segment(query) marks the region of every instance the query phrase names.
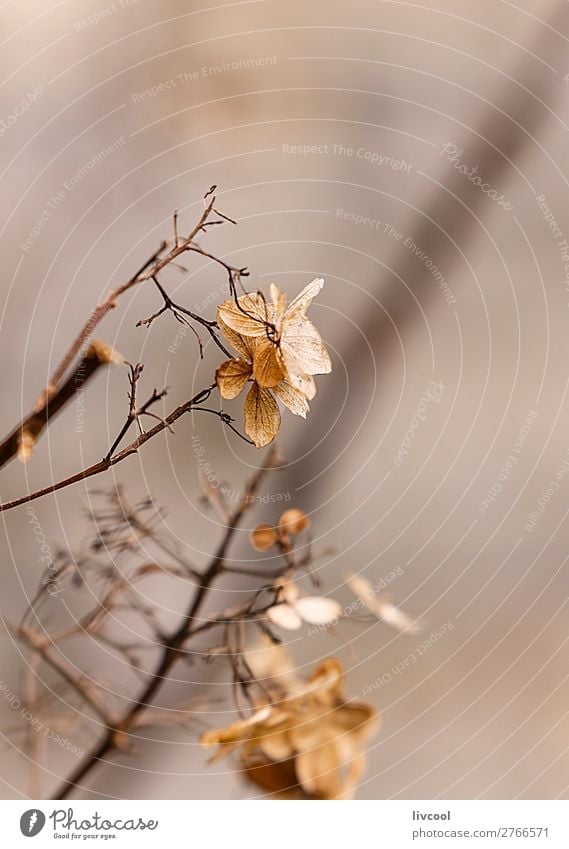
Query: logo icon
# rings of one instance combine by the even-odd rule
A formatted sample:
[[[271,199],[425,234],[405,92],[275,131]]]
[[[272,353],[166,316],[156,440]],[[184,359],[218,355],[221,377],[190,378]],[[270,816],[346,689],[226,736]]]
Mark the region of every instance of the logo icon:
[[[32,837],[38,835],[44,827],[46,819],[44,813],[37,809],[31,809],[22,814],[20,821],[20,828],[23,835],[28,837]]]

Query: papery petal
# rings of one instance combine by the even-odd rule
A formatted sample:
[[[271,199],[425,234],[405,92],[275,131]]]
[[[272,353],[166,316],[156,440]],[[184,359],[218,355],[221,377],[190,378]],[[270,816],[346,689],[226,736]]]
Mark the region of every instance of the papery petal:
[[[377,613],[376,597],[371,584],[365,577],[349,571],[345,576],[346,582],[356,597],[372,612]]]
[[[286,293],[281,293],[277,285],[271,282],[269,289],[272,303],[274,310],[274,316],[273,316],[275,323],[279,324],[285,314],[286,306]]]
[[[275,345],[267,339],[262,339],[258,338],[253,361],[253,372],[256,380],[259,385],[266,388],[271,388],[280,383],[284,376],[284,371],[278,359]]]
[[[376,599],[378,614],[385,622],[401,632],[405,632],[409,634],[415,634],[421,632],[421,626],[419,622],[413,619],[397,607],[390,601],[379,596]]]
[[[281,419],[279,408],[270,390],[260,387],[255,382],[246,396],[244,409],[245,419],[245,431],[251,438],[257,448],[263,447],[271,442],[277,434],[280,427]]]
[[[264,722],[270,716],[271,710],[270,706],[265,706],[246,719],[237,721],[226,728],[209,730],[203,733],[200,738],[200,743],[205,746],[210,746],[238,742],[246,739],[250,737],[256,726]]]
[[[285,325],[280,345],[284,357],[295,358],[304,372],[311,375],[318,374],[325,374],[331,372],[332,368],[330,357],[318,331],[308,319],[302,319]]]
[[[311,692],[340,698],[343,689],[345,673],[342,664],[335,658],[327,658],[318,664],[312,673],[309,679]]]
[[[309,405],[305,395],[293,386],[285,379],[274,387],[273,391],[280,401],[294,414],[305,418],[309,410]]]
[[[240,359],[226,360],[216,369],[216,382],[220,393],[223,398],[229,400],[238,396],[244,388],[248,381],[251,375],[252,368],[250,364]]]
[[[306,596],[298,599],[295,603],[295,608],[303,620],[309,624],[318,625],[327,625],[337,620],[341,614],[341,606],[336,600],[317,596]]]
[[[259,746],[263,753],[270,759],[274,761],[280,761],[291,757],[295,753],[286,734],[280,731],[276,732],[264,735],[258,740]]]
[[[335,746],[329,743],[306,751],[297,755],[295,762],[296,773],[301,785],[306,792],[323,799],[337,799],[342,790],[341,772],[339,760]]]
[[[304,395],[308,400],[312,400],[316,394],[316,385],[313,377],[305,373],[301,365],[298,361],[296,357],[291,355],[289,351],[280,347],[277,352],[286,375],[285,379],[294,389]]]
[[[287,319],[293,319],[299,316],[304,317],[313,300],[320,292],[324,285],[324,280],[321,278],[316,278],[308,284],[304,288],[290,303],[286,313]]]
[[[242,359],[251,362],[255,348],[255,340],[251,337],[245,337],[236,332],[226,325],[221,318],[218,310],[217,321],[219,329],[222,334],[229,343],[238,353]]]
[[[300,616],[292,606],[286,603],[276,605],[270,608],[267,612],[267,616],[272,623],[288,630],[298,630],[302,625],[302,620]]]
[[[347,733],[352,735],[360,741],[373,735],[377,730],[379,726],[379,721],[378,714],[372,706],[363,702],[349,702],[340,705],[333,713],[330,718],[334,728],[338,734]]]
[[[228,299],[218,307],[218,318],[232,330],[242,335],[255,337],[266,336],[266,323],[269,317],[268,309],[262,296],[256,293],[252,293],[238,298],[238,304],[232,299]]]
[[[249,757],[242,762],[241,768],[246,778],[266,792],[278,798],[293,799],[301,799],[306,797],[298,783],[294,767],[294,758],[282,761],[267,761],[263,759]]]

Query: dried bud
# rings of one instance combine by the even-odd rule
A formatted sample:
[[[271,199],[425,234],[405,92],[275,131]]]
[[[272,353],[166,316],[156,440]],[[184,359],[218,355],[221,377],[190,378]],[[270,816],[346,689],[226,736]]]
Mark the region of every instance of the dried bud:
[[[260,551],[264,551],[269,549],[277,542],[277,534],[274,528],[266,524],[260,524],[251,532],[251,541],[254,548]]]
[[[278,524],[278,529],[281,535],[289,534],[294,536],[300,534],[309,527],[310,521],[308,517],[302,510],[295,508],[290,508],[283,513],[280,518]]]

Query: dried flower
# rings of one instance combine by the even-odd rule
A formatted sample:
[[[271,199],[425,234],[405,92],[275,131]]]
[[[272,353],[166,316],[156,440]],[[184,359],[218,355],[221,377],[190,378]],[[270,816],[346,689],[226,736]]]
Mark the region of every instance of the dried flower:
[[[276,531],[272,526],[265,524],[260,524],[251,533],[251,541],[254,548],[260,551],[264,551],[270,549],[277,542],[278,538]]]
[[[278,521],[276,528],[266,524],[259,524],[251,533],[251,541],[254,548],[264,551],[269,549],[277,543],[287,544],[289,541],[288,537],[298,535],[309,527],[310,521],[307,515],[301,510],[297,508],[291,508],[283,512]]]
[[[267,304],[261,294],[255,293],[222,303],[218,309],[217,322],[221,332],[238,353],[240,357],[224,362],[216,371],[216,382],[223,398],[230,399],[237,397],[249,381],[254,382],[245,399],[245,430],[257,447],[262,447],[273,440],[280,427],[280,413],[274,395],[292,412],[305,418],[309,409],[308,400],[314,398],[316,391],[313,375],[331,372],[330,358],[317,330],[306,317],[306,312],[313,299],[323,286],[323,279],[313,280],[286,308],[286,296],[272,283],[270,288],[272,303]]]
[[[303,621],[312,625],[329,625],[338,619],[341,613],[341,606],[336,600],[319,596],[302,596],[296,582],[283,578],[275,579],[274,585],[278,592],[276,604],[269,608],[266,615],[272,623],[288,630],[298,630],[302,625]]]
[[[301,510],[297,508],[290,508],[283,513],[279,519],[277,527],[281,535],[285,534],[295,536],[301,533],[309,527],[310,523],[308,516]]]
[[[371,613],[396,629],[409,634],[413,634],[421,632],[421,626],[419,621],[413,620],[393,603],[388,595],[382,594],[376,595],[369,581],[361,576],[354,573],[349,573],[345,576],[349,587]]]
[[[377,714],[371,706],[362,702],[347,702],[343,695],[344,673],[340,661],[330,658],[317,665],[308,681],[300,682],[276,703],[260,704],[253,715],[245,720],[239,720],[226,728],[206,732],[201,739],[202,745],[219,747],[214,759],[239,749],[241,769],[249,779],[264,789],[276,794],[322,799],[351,798],[365,766],[364,746],[378,728]],[[272,691],[270,678],[267,682],[267,692]]]

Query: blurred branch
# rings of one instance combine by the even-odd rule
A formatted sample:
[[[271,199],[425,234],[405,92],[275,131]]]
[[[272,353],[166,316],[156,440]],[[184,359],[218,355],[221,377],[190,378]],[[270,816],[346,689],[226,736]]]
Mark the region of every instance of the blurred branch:
[[[107,344],[95,339],[89,346],[85,355],[75,370],[63,384],[49,395],[45,391],[38,399],[33,409],[0,445],[0,468],[17,455],[23,462],[29,458],[40,435],[51,420],[70,402],[102,365],[119,362],[123,359]]]
[[[266,473],[279,465],[277,449],[272,447],[264,463],[250,479],[237,505],[228,518],[224,534],[209,564],[201,576],[201,581],[180,624],[169,637],[165,638],[160,656],[144,687],[119,720],[107,723],[107,730],[101,741],[85,757],[83,761],[63,783],[55,796],[56,800],[68,798],[75,788],[113,751],[125,748],[130,732],[140,725],[143,714],[151,707],[151,703],[165,682],[172,668],[184,651],[184,645],[188,639],[203,630],[203,625],[210,626],[214,621],[209,619],[199,625],[196,621],[214,582],[224,571],[228,549],[245,513],[255,502],[254,496]]]

